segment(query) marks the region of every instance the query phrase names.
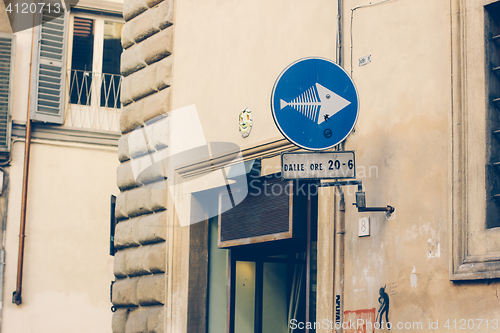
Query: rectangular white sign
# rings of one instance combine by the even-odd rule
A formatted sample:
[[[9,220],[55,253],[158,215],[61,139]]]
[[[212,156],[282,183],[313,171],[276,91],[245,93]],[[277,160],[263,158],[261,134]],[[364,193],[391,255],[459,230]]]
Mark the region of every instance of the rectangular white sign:
[[[355,178],[355,155],[353,151],[335,151],[333,152],[310,152],[288,153],[283,153],[281,162],[282,178],[285,179],[342,179]]]

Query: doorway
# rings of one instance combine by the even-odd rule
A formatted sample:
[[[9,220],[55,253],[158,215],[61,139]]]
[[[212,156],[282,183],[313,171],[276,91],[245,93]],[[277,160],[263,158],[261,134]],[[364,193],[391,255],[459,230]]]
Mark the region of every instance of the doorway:
[[[306,251],[281,255],[260,257],[250,261],[249,257],[240,259],[234,258],[232,264],[234,277],[229,276],[234,285],[234,300],[229,310],[230,315],[234,318],[230,332],[247,333],[261,333],[265,332],[282,333],[291,333],[306,332],[304,327],[298,324],[308,321],[315,322],[316,281],[315,260],[311,261],[311,273],[309,277],[310,288],[306,288],[308,281]],[[309,318],[305,317],[309,309]],[[315,251],[315,241],[312,250]],[[309,302],[305,301],[309,297]]]
[[[286,249],[285,253],[277,253],[266,255],[261,251],[242,248],[234,248],[230,250],[217,248],[212,236],[217,230],[217,220],[210,222],[210,242],[209,259],[208,332],[218,332],[225,331],[231,333],[299,333],[306,332],[305,323],[310,322],[314,323],[316,318],[317,262],[316,246],[317,242],[316,227],[312,228],[310,247],[310,265],[307,264],[308,251],[306,245],[293,249]],[[223,303],[220,294],[222,283],[227,289]],[[226,265],[222,266],[222,256],[227,258]],[[308,333],[314,333],[315,329],[309,329]],[[221,277],[227,273],[225,281]],[[226,319],[224,324],[220,319]],[[309,265],[309,275],[307,269]]]

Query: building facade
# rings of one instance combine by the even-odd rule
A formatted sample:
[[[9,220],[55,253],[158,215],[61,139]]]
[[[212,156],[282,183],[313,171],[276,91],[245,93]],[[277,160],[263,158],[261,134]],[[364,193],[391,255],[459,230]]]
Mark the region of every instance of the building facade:
[[[113,286],[113,329],[114,333],[153,332],[366,332],[394,330],[437,332],[464,329],[474,332],[492,332],[498,329],[499,226],[498,203],[498,70],[499,2],[489,0],[417,1],[406,0],[366,1],[219,1],[211,3],[192,1],[125,0],[121,71],[124,76],[121,100],[124,106],[120,121],[118,184],[121,191],[117,198],[114,273],[117,279]],[[367,206],[394,206],[395,212],[362,212],[354,206],[359,189],[354,186],[316,188],[309,202],[296,193],[283,195],[286,184],[280,180],[281,152],[298,150],[276,128],[270,109],[271,91],[280,73],[295,60],[312,56],[330,59],[341,65],[352,78],[359,94],[359,115],[354,131],[337,149],[355,152],[357,180],[361,180]],[[284,219],[294,226],[289,240],[262,230]],[[238,197],[237,176],[248,183],[247,196]]]
[[[81,1],[77,3],[46,2],[44,9],[38,1],[37,14],[33,17],[35,2],[1,2],[0,62],[1,66],[1,126],[2,213],[1,282],[2,298],[0,331],[5,332],[111,332],[111,312],[110,285],[113,280],[113,257],[110,253],[110,230],[111,196],[120,192],[116,185],[117,150],[119,131],[121,77],[120,73],[121,35],[123,4],[119,1]],[[23,13],[23,5],[29,6]]]

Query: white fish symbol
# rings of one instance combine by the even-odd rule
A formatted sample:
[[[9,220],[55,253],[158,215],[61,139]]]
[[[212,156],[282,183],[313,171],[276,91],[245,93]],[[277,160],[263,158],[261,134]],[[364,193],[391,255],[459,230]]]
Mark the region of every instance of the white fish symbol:
[[[290,102],[286,102],[281,99],[280,102],[280,110],[289,105],[312,121],[320,124],[325,121],[338,112],[343,109],[351,103],[318,83],[315,83],[315,86],[311,86],[310,88]]]

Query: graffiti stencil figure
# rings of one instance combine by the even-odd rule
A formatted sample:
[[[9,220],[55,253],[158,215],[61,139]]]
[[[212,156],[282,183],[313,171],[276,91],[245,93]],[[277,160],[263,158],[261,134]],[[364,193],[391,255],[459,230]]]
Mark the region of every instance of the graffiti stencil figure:
[[[381,288],[380,288],[379,292],[380,296],[378,299],[379,303],[380,303],[380,307],[377,314],[377,321],[381,327],[382,323],[382,319],[385,312],[385,319],[386,325],[389,321],[388,317],[389,309],[389,296],[385,291],[386,286],[385,286]],[[390,329],[389,326],[388,329]]]

